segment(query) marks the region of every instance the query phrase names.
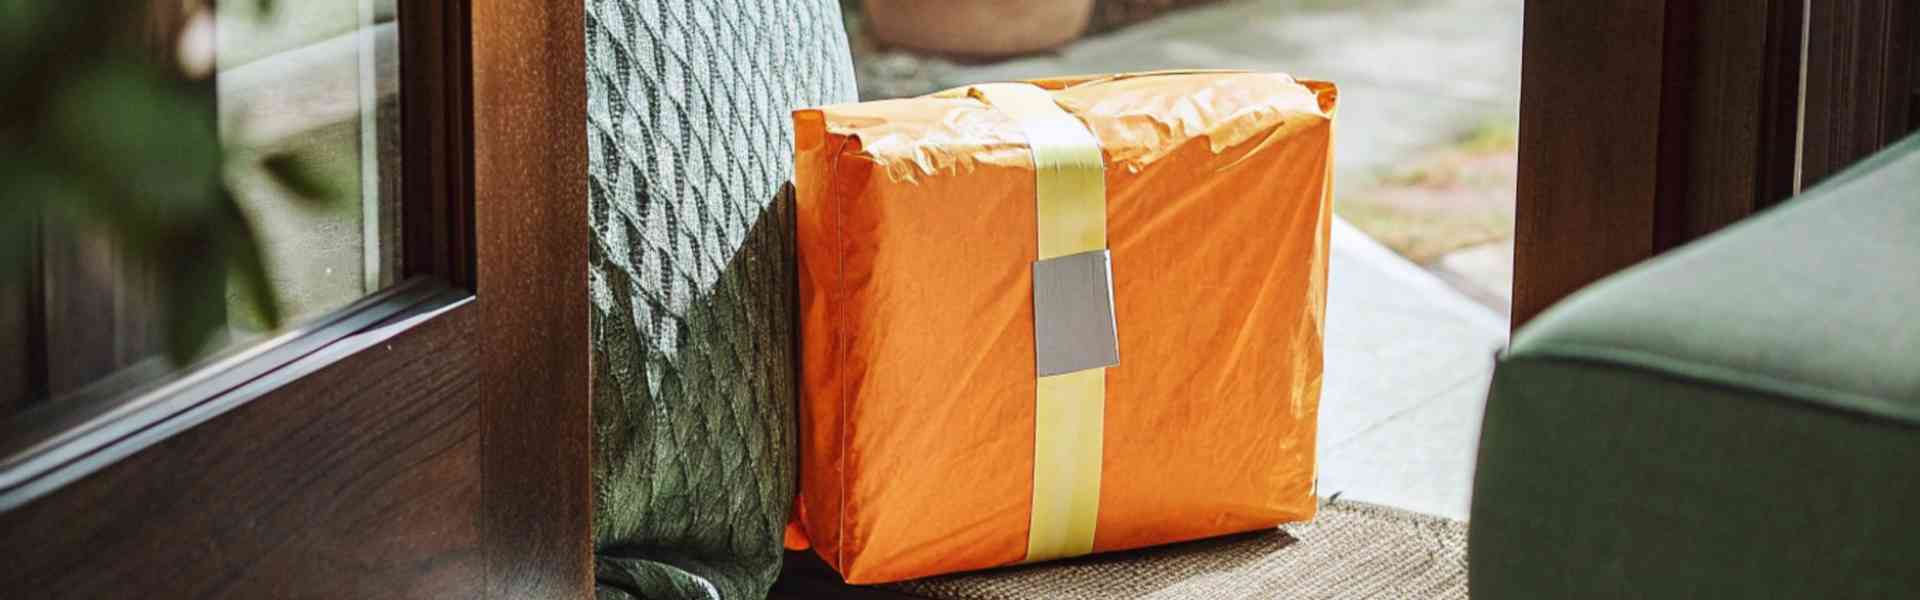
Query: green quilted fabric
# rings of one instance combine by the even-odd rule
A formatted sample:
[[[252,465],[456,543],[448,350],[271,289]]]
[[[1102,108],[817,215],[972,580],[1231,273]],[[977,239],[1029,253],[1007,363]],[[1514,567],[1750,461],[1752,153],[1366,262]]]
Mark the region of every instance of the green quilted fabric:
[[[828,0],[586,0],[590,211],[592,321],[596,572],[599,598],[687,598],[727,600],[763,597],[778,571],[783,527],[794,495],[795,320],[790,195],[781,191],[791,175],[791,109],[855,99],[852,71],[837,2]]]

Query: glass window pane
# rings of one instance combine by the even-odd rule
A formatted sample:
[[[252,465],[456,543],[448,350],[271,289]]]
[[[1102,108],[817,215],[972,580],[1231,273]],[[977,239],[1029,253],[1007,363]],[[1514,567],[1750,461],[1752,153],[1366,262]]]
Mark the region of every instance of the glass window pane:
[[[149,58],[178,72],[190,103],[204,110],[225,151],[223,181],[255,239],[285,327],[299,324],[394,284],[401,271],[399,68],[395,0],[312,0],[271,2],[155,0],[144,4],[153,14],[132,22]],[[180,373],[180,363],[169,355],[169,329],[181,320],[177,304],[191,304],[215,332],[195,357],[236,349],[273,333],[249,299],[244,274],[225,272],[231,255],[146,256],[151,247],[128,237],[166,231],[158,202],[135,191],[119,203],[138,216],[131,227],[51,209],[30,216],[36,222],[6,231],[26,231],[22,264],[0,286],[0,418],[128,393]],[[195,303],[172,302],[180,280],[211,272],[210,290],[226,289]],[[86,120],[141,128],[132,111],[71,106],[67,112]],[[51,68],[80,74],[99,70],[86,51]],[[75,8],[67,16],[76,16],[99,12]],[[154,166],[127,164],[128,172]]]
[[[399,268],[399,179],[398,58],[393,0],[327,0],[274,3],[275,12],[263,16],[253,2],[219,2],[217,84],[222,133],[229,143],[263,155],[285,153],[305,158],[345,190],[339,205],[316,211],[303,207],[257,163],[245,165],[233,178],[240,203],[261,235],[271,276],[288,316],[296,320],[339,307],[393,283]],[[258,327],[235,310],[229,323],[242,330]]]

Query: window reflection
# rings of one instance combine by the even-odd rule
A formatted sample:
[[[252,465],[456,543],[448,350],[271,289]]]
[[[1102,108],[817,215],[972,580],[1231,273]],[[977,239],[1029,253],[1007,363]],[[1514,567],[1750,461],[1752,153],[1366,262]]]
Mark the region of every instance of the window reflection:
[[[394,0],[206,1],[147,2],[151,13],[137,22],[153,60],[175,64],[184,79],[204,82],[203,106],[217,117],[219,136],[229,157],[226,178],[245,221],[255,233],[284,324],[298,324],[393,284],[400,270],[400,145],[398,49]],[[220,256],[141,256],[112,232],[36,214],[22,274],[0,287],[0,418],[129,394],[180,374],[179,362],[168,358],[167,343],[166,278],[178,276],[173,264],[225,264]],[[200,356],[240,347],[268,335],[263,318],[243,298],[240,278],[228,272],[226,302],[206,301],[203,312],[224,321]],[[296,157],[314,182],[334,191],[328,203],[303,202],[282,177],[270,176],[267,157]],[[103,124],[128,117],[106,110],[91,118]]]

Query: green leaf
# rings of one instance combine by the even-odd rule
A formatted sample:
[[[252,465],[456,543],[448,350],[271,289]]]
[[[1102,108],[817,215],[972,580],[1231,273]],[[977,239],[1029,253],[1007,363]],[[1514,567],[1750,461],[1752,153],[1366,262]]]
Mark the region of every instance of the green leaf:
[[[283,317],[258,235],[228,190],[223,188],[218,192],[214,216],[193,230],[171,239],[163,251],[154,258],[156,268],[165,275],[162,285],[166,300],[167,344],[169,358],[177,365],[184,366],[208,350],[210,343],[227,327],[228,289],[231,280],[236,301],[234,308],[258,319],[265,329],[275,329],[281,326]]]
[[[347,196],[348,192],[338,178],[332,177],[313,160],[292,152],[279,152],[262,159],[262,166],[268,175],[289,191],[293,197],[312,208],[320,208],[334,205]]]
[[[89,204],[79,207],[91,218],[113,224],[115,229],[137,233],[169,229],[203,221],[214,207],[215,192],[221,184],[222,156],[210,98],[160,74],[154,67],[130,63],[110,63],[87,69],[56,91],[46,129],[47,150],[71,176],[96,184],[102,193],[88,195]]]
[[[228,258],[228,267],[236,285],[238,303],[265,329],[276,329],[282,325],[283,315],[263,253],[260,239],[252,225],[245,217],[228,189],[221,193],[222,214],[226,215],[224,226],[230,233]]]

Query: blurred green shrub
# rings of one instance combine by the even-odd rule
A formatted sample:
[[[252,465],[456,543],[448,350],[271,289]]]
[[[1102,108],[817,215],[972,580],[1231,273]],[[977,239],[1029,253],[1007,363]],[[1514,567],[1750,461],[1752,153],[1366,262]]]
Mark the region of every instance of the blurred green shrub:
[[[293,198],[313,207],[334,203],[343,192],[306,159],[290,154],[251,156],[222,147],[210,82],[185,75],[171,51],[159,57],[139,28],[152,1],[108,0],[59,3],[40,0],[0,0],[0,79],[0,169],[0,288],[16,289],[33,271],[41,236],[85,232],[109,236],[126,256],[157,275],[161,291],[168,356],[181,365],[203,352],[212,336],[224,326],[229,280],[241,304],[269,327],[279,327],[282,317],[255,228],[241,212],[226,176],[235,161],[258,160]],[[268,14],[272,3],[260,0],[260,14]]]

